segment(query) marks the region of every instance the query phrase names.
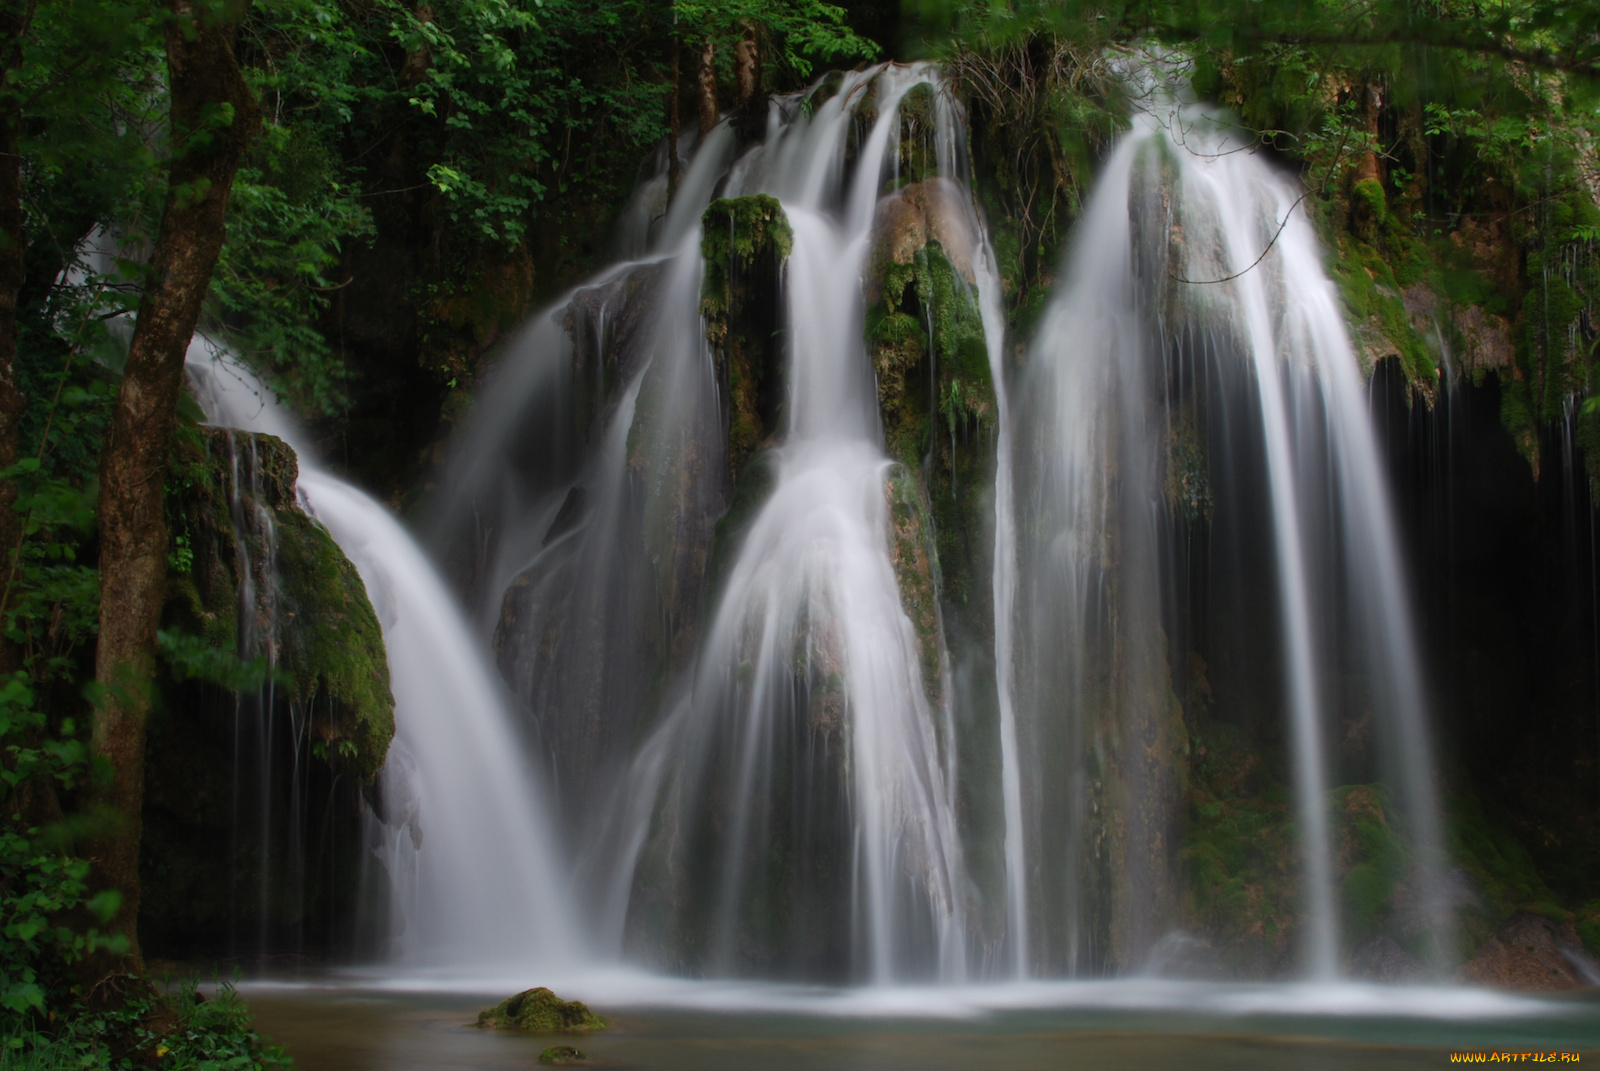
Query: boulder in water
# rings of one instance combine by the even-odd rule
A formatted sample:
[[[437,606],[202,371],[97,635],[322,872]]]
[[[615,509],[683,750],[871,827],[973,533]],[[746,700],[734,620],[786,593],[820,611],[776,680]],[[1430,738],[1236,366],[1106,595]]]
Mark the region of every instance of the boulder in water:
[[[539,1060],[541,1064],[561,1066],[578,1064],[588,1062],[588,1057],[582,1051],[572,1046],[563,1045],[548,1047],[540,1053]]]
[[[602,1030],[608,1025],[603,1018],[593,1013],[582,1002],[562,1000],[547,987],[537,987],[514,995],[496,1006],[480,1013],[476,1024],[481,1027],[498,1027],[519,1029],[529,1033],[588,1032]]]

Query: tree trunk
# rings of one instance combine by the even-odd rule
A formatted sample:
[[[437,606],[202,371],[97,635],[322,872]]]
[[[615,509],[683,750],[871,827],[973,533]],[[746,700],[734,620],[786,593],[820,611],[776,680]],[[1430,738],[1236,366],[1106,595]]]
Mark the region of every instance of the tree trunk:
[[[0,112],[0,469],[9,467],[21,457],[19,431],[26,404],[17,382],[18,296],[23,282],[26,241],[23,218],[19,140],[21,117],[15,105],[10,102]],[[14,480],[0,480],[0,579],[0,586],[9,594],[16,565],[13,558],[20,550],[21,526],[14,508],[18,492]],[[4,50],[0,65],[7,74],[20,64],[31,10],[13,2],[0,6],[0,46]],[[0,634],[0,674],[9,674],[22,667],[19,645]]]
[[[164,476],[170,453],[186,355],[224,238],[226,203],[240,158],[262,123],[259,108],[238,67],[232,46],[247,3],[214,8],[203,0],[167,0],[172,17],[166,30],[172,147],[167,198],[129,352],[100,461],[99,522],[101,593],[96,675],[105,692],[94,721],[90,751],[109,768],[110,780],[97,791],[98,801],[118,823],[89,846],[100,882],[123,893],[121,908],[111,927],[131,940],[128,967],[141,966],[136,933],[145,740],[158,625],[169,549],[163,509]]]
[[[1364,132],[1367,136],[1367,145],[1356,161],[1355,182],[1381,180],[1379,161],[1377,150],[1379,143],[1379,118],[1383,104],[1382,89],[1377,85],[1369,83],[1361,89],[1362,103],[1361,114]]]
[[[737,76],[738,101],[734,121],[737,132],[743,142],[758,143],[765,135],[767,103],[762,89],[760,41],[754,26],[746,21],[744,35],[737,46],[735,67]]]
[[[681,90],[680,69],[681,43],[674,32],[672,47],[671,88],[668,100],[668,156],[669,198],[676,193],[681,177],[681,168],[678,152],[678,147],[681,130],[680,105],[679,99]]]
[[[744,34],[737,46],[736,53],[736,66],[739,104],[743,106],[748,105],[760,88],[760,61],[759,44],[754,27],[750,23],[744,22]]]
[[[701,55],[698,75],[699,135],[702,143],[711,130],[717,123],[719,116],[715,70],[715,43],[708,38]]]

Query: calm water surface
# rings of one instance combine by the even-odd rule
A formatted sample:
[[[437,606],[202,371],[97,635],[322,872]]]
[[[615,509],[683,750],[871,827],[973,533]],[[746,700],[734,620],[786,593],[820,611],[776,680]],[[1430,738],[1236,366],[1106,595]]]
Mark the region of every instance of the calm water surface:
[[[1325,991],[1119,983],[973,992],[965,1002],[935,991],[898,991],[890,1001],[865,994],[738,987],[652,995],[624,988],[626,1005],[611,1006],[589,987],[568,987],[562,995],[583,998],[613,1022],[610,1031],[585,1037],[533,1037],[472,1027],[477,1011],[510,994],[403,986],[242,984],[260,1031],[288,1049],[301,1071],[400,1071],[533,1068],[547,1045],[576,1044],[597,1068],[706,1069],[993,1069],[1208,1068],[1387,1069],[1449,1065],[1451,1051],[1579,1054],[1582,1062],[1600,1065],[1600,993],[1537,1001],[1466,990],[1407,991],[1348,986]],[[713,1010],[717,1002],[740,1010]]]

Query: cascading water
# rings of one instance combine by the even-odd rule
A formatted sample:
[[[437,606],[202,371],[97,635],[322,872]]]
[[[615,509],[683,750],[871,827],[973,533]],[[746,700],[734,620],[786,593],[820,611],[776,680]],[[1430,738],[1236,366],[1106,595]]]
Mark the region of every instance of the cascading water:
[[[901,95],[928,76],[914,69],[886,72],[876,78],[878,118],[859,148],[861,164],[840,191],[851,96],[869,76],[848,76],[833,98],[740,162],[728,193],[776,192],[793,229],[793,251],[787,264],[789,375],[787,430],[775,460],[772,492],[752,523],[723,587],[688,692],[648,748],[673,754],[670,777],[658,790],[668,802],[671,829],[647,846],[643,868],[662,868],[681,901],[709,895],[703,967],[718,972],[783,971],[809,959],[811,968],[881,982],[915,972],[950,978],[965,973],[960,848],[934,711],[923,691],[917,643],[891,564],[885,487],[891,465],[880,445],[873,387],[862,343],[861,283],[886,148],[899,123],[896,110]],[[708,890],[667,861],[680,852],[703,861],[717,878]],[[808,162],[798,170],[768,165],[787,157]],[[714,843],[703,840],[707,825],[723,829]],[[681,906],[666,903],[659,910],[682,916]]]
[[[1369,709],[1387,734],[1383,742],[1424,885],[1434,886],[1443,857],[1420,671],[1398,545],[1356,356],[1297,189],[1238,141],[1224,117],[1177,100],[1177,91],[1146,76],[1145,105],[1112,153],[1079,227],[1067,276],[1032,350],[1018,423],[1017,482],[1022,574],[1031,581],[1018,600],[1018,707],[1026,721],[1025,822],[1037,959],[1042,969],[1071,971],[1137,966],[1177,916],[1172,898],[1177,770],[1189,746],[1178,701],[1186,680],[1238,716],[1279,709],[1288,726],[1301,843],[1305,970],[1317,978],[1337,974],[1340,950],[1328,789],[1336,773],[1328,745],[1335,711],[1347,722]],[[1435,940],[1446,923],[1430,910]]]
[[[377,833],[395,900],[391,955],[418,966],[489,966],[570,960],[576,950],[565,891],[557,877],[562,869],[544,826],[546,810],[504,712],[499,686],[429,562],[393,517],[371,498],[318,468],[302,437],[266,387],[232,357],[197,336],[187,359],[191,387],[213,424],[277,436],[296,448],[300,460],[299,493],[308,512],[326,527],[360,573],[383,628],[395,701],[395,743],[380,777],[387,827]]]
[[[616,266],[540,315],[491,378],[436,502],[436,544],[472,589],[484,627],[561,783],[567,827],[584,847],[579,876],[606,948],[694,972],[863,978],[964,977],[971,935],[965,915],[966,879],[953,797],[957,756],[943,639],[912,627],[890,555],[893,464],[884,452],[870,361],[863,346],[863,281],[883,191],[901,186],[901,99],[917,86],[928,92],[929,197],[941,203],[980,301],[991,361],[1000,353],[999,282],[965,187],[959,122],[931,67],[890,66],[828,80],[810,93],[773,101],[767,138],[728,167],[726,125],[711,132],[667,208],[662,173],[647,180],[626,214],[625,251],[645,247],[651,217],[661,221],[653,257]],[[730,373],[706,342],[698,220],[714,189],[723,196],[775,195],[793,233],[780,307],[771,310],[774,357],[764,387],[765,453],[748,463],[771,483],[745,530],[712,535],[735,497],[729,470]],[[700,607],[710,582],[720,593],[702,629]]]

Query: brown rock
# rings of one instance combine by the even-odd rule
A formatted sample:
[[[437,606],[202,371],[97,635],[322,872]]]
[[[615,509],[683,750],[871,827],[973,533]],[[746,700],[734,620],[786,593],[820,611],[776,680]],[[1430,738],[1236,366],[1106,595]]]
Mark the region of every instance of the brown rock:
[[[1515,353],[1509,322],[1503,317],[1491,315],[1478,306],[1470,306],[1455,312],[1454,320],[1465,342],[1465,351],[1462,355],[1462,369],[1467,375],[1475,377],[1480,373],[1488,370],[1503,371],[1512,367]]]
[[[1457,972],[1458,981],[1505,988],[1542,991],[1573,989],[1584,986],[1587,961],[1572,925],[1531,914],[1516,914],[1480,946],[1472,959]]]
[[[910,184],[880,203],[874,222],[867,297],[869,304],[878,301],[885,272],[889,264],[909,264],[917,252],[931,241],[938,241],[951,264],[969,283],[975,279],[972,264],[977,243],[958,187],[947,179],[935,178]]]

